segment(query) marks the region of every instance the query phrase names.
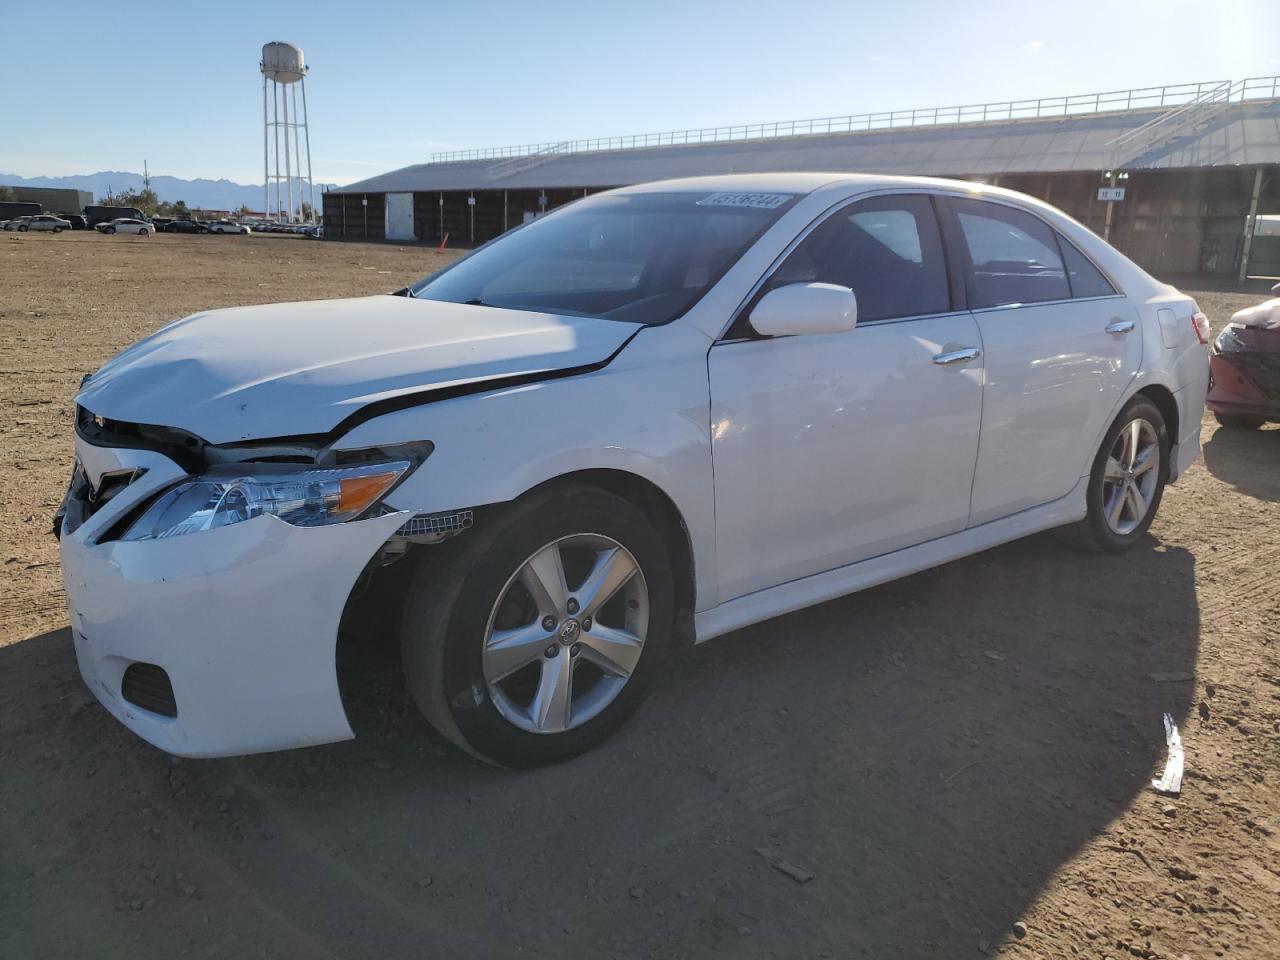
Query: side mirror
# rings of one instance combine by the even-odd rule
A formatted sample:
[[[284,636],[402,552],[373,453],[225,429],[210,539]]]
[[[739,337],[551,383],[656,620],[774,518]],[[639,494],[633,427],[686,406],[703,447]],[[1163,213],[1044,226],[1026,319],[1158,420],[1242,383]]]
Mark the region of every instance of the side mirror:
[[[767,293],[750,313],[749,323],[756,332],[768,336],[780,336],[842,333],[854,329],[857,316],[856,297],[850,288],[828,283],[797,283],[776,288]]]

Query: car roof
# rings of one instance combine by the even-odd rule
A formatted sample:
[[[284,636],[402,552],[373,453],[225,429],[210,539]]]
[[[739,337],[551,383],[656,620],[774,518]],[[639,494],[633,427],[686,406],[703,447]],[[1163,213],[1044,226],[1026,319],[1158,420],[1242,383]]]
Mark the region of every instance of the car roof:
[[[1035,199],[1016,192],[971,181],[931,177],[833,172],[773,173],[733,174],[663,180],[621,187],[609,192],[615,194],[629,194],[707,190],[719,192],[738,191],[808,194],[829,186],[843,186],[854,192],[888,189],[929,189],[941,191],[963,191],[1036,203]]]
[[[899,187],[932,187],[937,188],[974,187],[974,183],[936,178],[836,172],[781,172],[773,173],[732,174],[662,180],[622,187],[612,192],[621,194],[651,192],[697,190],[796,193],[811,193],[825,186],[838,183],[866,190]]]

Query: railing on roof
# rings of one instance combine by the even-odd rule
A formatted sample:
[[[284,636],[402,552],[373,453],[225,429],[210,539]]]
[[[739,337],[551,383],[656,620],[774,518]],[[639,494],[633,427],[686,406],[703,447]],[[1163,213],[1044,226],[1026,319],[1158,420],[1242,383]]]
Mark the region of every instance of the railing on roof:
[[[925,127],[1073,116],[1147,109],[1167,109],[1195,102],[1227,83],[1239,101],[1280,98],[1280,76],[1250,78],[1232,85],[1230,81],[1209,81],[1076,95],[954,106],[866,113],[843,116],[712,127],[597,138],[440,152],[431,155],[430,163],[442,163],[522,157],[532,155],[549,158],[566,154],[703,144],[739,140],[773,139],[918,127]]]

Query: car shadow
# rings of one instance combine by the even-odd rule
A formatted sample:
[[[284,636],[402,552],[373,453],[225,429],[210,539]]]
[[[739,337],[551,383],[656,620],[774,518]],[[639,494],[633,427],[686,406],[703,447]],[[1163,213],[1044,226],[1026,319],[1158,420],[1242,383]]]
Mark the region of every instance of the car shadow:
[[[1205,466],[1217,478],[1240,492],[1257,499],[1273,502],[1280,501],[1280,428],[1269,424],[1258,430],[1232,429],[1217,427],[1202,447]]]
[[[64,955],[137,940],[153,951],[282,956],[866,956],[878,958],[975,955],[979,944],[998,944],[1056,872],[1138,798],[1147,797],[1165,756],[1162,712],[1184,723],[1191,701],[1199,631],[1193,555],[1150,538],[1124,557],[1083,556],[1042,535],[757,626],[682,653],[629,726],[595,752],[553,768],[513,773],[480,765],[432,737],[403,693],[389,689],[360,702],[362,737],[349,743],[257,757],[175,763],[124,730],[82,692],[65,629],[0,649],[0,723],[5,729],[0,837],[10,854],[0,869],[0,920],[17,955]]]

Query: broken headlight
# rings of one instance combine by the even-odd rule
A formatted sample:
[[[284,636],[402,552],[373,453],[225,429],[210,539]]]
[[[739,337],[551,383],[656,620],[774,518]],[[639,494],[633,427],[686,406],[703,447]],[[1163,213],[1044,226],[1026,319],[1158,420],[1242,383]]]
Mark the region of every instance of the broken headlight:
[[[296,526],[319,526],[358,519],[379,503],[412,466],[408,460],[340,467],[299,467],[291,465],[247,464],[215,468],[201,477],[179,483],[154,501],[120,538],[126,541],[162,539],[217,528],[268,514]]]
[[[1214,352],[1219,353],[1228,353],[1246,351],[1250,349],[1238,336],[1236,330],[1244,329],[1242,325],[1233,322],[1224,327],[1214,341]]]

